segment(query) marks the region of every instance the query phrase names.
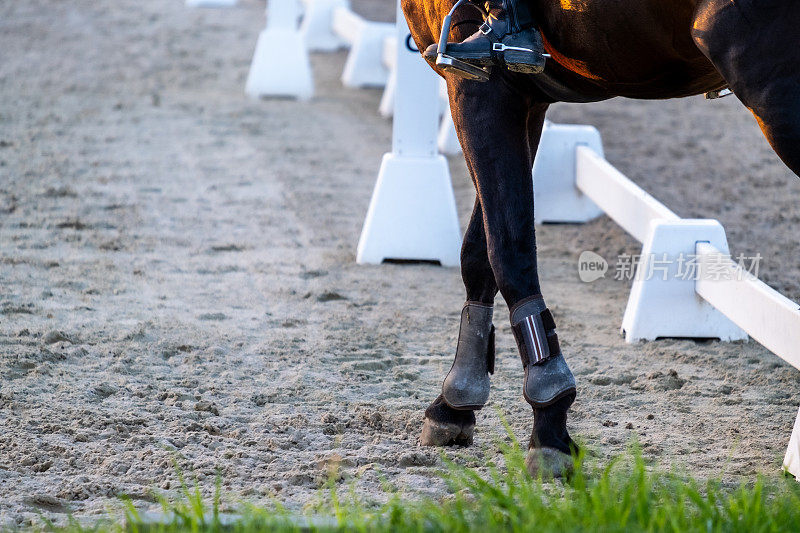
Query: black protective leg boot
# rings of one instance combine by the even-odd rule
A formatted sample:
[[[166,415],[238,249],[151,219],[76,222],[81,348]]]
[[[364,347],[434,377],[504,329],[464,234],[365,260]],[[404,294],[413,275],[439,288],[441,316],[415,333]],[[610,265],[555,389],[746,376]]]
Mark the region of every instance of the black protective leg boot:
[[[575,394],[576,388],[575,380],[561,352],[552,315],[541,296],[537,295],[520,301],[511,309],[511,320],[512,328],[522,361],[525,375],[523,390],[524,399],[535,409],[546,407],[567,396]]]
[[[438,44],[429,46],[424,55],[426,59],[445,69],[469,78],[476,79],[475,72],[470,66],[486,68],[494,64],[503,64],[511,71],[531,74],[540,73],[544,68],[545,60],[541,36],[534,26],[531,14],[525,0],[496,0],[488,6],[489,16],[477,32],[460,43],[447,43],[444,49]],[[449,15],[445,21],[442,38],[446,37],[445,29],[449,32],[450,20]]]
[[[473,433],[476,419],[474,411],[482,408],[488,400],[490,389],[489,374],[494,373],[495,351],[494,343],[493,306],[469,301],[463,306],[455,359],[452,366],[444,381],[441,395],[426,409],[420,443],[424,446],[468,445],[472,443]]]
[[[487,402],[490,390],[489,375],[494,373],[495,350],[494,342],[493,307],[477,302],[466,302],[462,310],[456,354],[453,364],[443,383],[442,396],[445,402],[451,407],[458,410],[480,410]]]
[[[566,426],[566,413],[576,397],[576,385],[574,377],[561,352],[553,318],[540,294],[517,302],[511,310],[511,324],[524,368],[523,396],[534,410],[535,425],[532,435],[526,462],[527,471],[534,477],[544,476],[548,478],[569,475],[573,466],[572,452],[577,449],[569,436]]]

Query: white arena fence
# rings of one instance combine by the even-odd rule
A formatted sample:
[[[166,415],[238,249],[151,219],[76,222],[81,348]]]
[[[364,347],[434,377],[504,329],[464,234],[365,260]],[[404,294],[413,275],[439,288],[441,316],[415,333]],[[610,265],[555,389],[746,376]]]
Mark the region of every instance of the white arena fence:
[[[383,63],[383,50],[386,38],[396,35],[396,24],[371,22],[351,11],[349,7],[341,6],[332,10],[332,26],[333,32],[349,45],[349,52],[342,75],[342,83],[347,87],[357,88],[362,87],[385,87],[389,76],[389,72]]]
[[[357,263],[377,264],[391,259],[437,261],[446,266],[458,266],[461,236],[447,161],[439,152],[455,153],[459,149],[441,83],[414,48],[398,3],[396,25],[368,21],[351,11],[348,0],[303,0],[304,17],[296,0],[268,0],[268,25],[260,34],[247,84],[247,93],[253,96],[285,95],[308,99],[313,90],[307,52],[350,48],[342,80],[347,87],[386,86],[379,112],[393,118],[393,150],[384,156],[358,246]],[[687,338],[718,338],[723,341],[754,339],[800,370],[800,306],[770,288],[730,258],[724,227],[714,219],[682,219],[604,160],[600,133],[592,126],[547,124],[544,128],[533,170],[536,222],[586,222],[605,213],[643,245],[621,327],[628,342],[670,337]],[[800,409],[784,460],[785,469],[800,479]],[[186,0],[198,3],[213,0]]]
[[[260,34],[246,84],[246,93],[254,97],[285,96],[307,99],[313,95],[313,81],[308,56],[309,52],[327,52],[345,48],[349,49],[341,79],[344,86],[352,88],[385,88],[378,112],[389,118],[394,114],[394,96],[397,91],[398,78],[396,74],[398,42],[404,47],[410,44],[407,34],[400,39],[395,24],[367,20],[350,9],[349,0],[267,0],[267,27]],[[450,155],[459,154],[460,148],[450,116],[445,83],[440,79],[442,104],[436,115],[443,117],[439,130],[438,141],[441,152]],[[430,72],[419,71],[403,82],[405,87],[417,83],[417,76],[431,76]],[[231,0],[188,0],[207,2],[225,2]]]
[[[312,84],[308,58],[309,51],[326,51],[349,48],[342,76],[342,83],[349,88],[385,87],[380,109],[383,116],[393,116],[393,150],[384,156],[358,247],[357,262],[362,263],[382,263],[385,259],[435,261],[448,266],[459,265],[461,235],[447,161],[439,152],[439,140],[443,138],[443,148],[453,151],[459,148],[443,94],[441,81],[423,60],[415,48],[398,2],[396,24],[368,21],[351,10],[348,0],[303,0],[302,5],[296,0],[267,0],[267,28],[260,34],[245,91],[252,96],[291,96],[306,98],[311,96]],[[284,54],[290,46],[298,54],[288,60]],[[439,118],[443,115],[446,131],[440,132]],[[299,16],[300,6],[305,14]]]
[[[730,258],[725,231],[718,221],[711,219],[682,219],[630,180],[604,159],[599,134],[593,127],[546,124],[534,168],[536,217],[538,222],[584,222],[604,213],[644,245],[620,329],[628,342],[661,338],[718,338],[723,341],[753,339],[796,368],[800,369],[800,306],[772,289]],[[796,477],[800,477],[800,410],[797,417],[784,460],[784,468]]]
[[[267,7],[267,26],[259,35],[255,51],[246,83],[245,91],[249,95],[256,98],[264,96],[282,96],[293,97],[304,100],[313,97],[313,80],[308,53],[301,33],[297,27],[302,12],[297,0],[269,0]]]

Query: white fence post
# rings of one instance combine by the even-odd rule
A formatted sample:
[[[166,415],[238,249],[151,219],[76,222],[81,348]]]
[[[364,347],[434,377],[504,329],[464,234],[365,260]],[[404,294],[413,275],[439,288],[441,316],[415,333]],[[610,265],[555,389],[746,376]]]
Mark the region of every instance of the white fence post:
[[[357,88],[362,87],[385,87],[389,73],[382,60],[384,38],[395,34],[395,26],[390,23],[372,22],[366,20],[348,8],[340,7],[333,9],[332,26],[333,32],[351,45],[342,75],[342,83],[347,87]]]
[[[342,7],[350,10],[349,0],[304,0],[305,10],[300,29],[304,41],[308,50],[315,52],[330,52],[345,47],[347,43],[333,31],[332,22],[334,9]]]
[[[660,337],[684,338],[718,338],[722,341],[746,340],[749,335],[698,295],[695,290],[695,281],[699,274],[696,250],[697,242],[708,242],[723,253],[728,254],[728,245],[724,229],[718,221],[707,219],[655,219],[650,224],[648,235],[644,242],[623,320],[621,329],[628,343],[643,340],[654,340]]]
[[[599,131],[591,126],[554,124],[547,121],[543,129],[533,168],[534,196],[534,213],[536,223],[551,222],[565,223],[576,222],[588,222],[604,213],[593,201],[576,187],[576,147],[586,145],[602,157],[603,147]]]
[[[437,140],[437,144],[440,152],[446,155],[456,155],[461,154],[462,150],[453,122],[451,112],[448,105],[443,114]]]
[[[288,96],[300,99],[309,99],[313,94],[313,85],[311,69],[307,50],[298,27],[300,13],[297,0],[268,0],[266,28],[260,33],[246,83],[246,93],[252,97],[271,96]]]
[[[440,83],[440,92],[439,94],[442,113],[441,123],[438,136],[438,144],[440,152],[446,155],[457,155],[463,152],[455,128],[450,107],[449,96],[446,80],[442,79]]]
[[[386,118],[390,118],[394,112],[394,100],[397,83],[397,50],[398,44],[396,35],[386,37],[383,44],[382,57],[382,62],[389,72],[389,74],[379,106],[379,113]]]
[[[461,236],[447,160],[438,154],[436,141],[439,115],[438,80],[418,52],[410,50],[406,43],[410,34],[398,1],[396,30],[397,34],[397,85],[393,129],[393,149],[383,159],[358,246],[357,262],[377,264],[387,259],[439,261],[442,265],[455,266],[459,264]]]
[[[793,475],[796,479],[800,480],[800,411],[799,411],[794,425],[789,444],[784,460],[783,465],[785,470]]]

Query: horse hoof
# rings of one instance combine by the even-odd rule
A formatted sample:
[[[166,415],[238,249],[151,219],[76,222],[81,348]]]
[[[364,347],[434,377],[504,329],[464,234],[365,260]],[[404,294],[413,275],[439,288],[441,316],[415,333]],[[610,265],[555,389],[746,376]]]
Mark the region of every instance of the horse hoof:
[[[425,446],[451,446],[455,445],[464,446],[471,445],[473,441],[474,426],[463,426],[455,423],[447,422],[438,422],[425,417],[420,439],[420,445]]]
[[[574,461],[572,456],[554,448],[546,447],[529,449],[525,462],[526,468],[529,474],[534,478],[553,479],[571,475],[574,468]]]

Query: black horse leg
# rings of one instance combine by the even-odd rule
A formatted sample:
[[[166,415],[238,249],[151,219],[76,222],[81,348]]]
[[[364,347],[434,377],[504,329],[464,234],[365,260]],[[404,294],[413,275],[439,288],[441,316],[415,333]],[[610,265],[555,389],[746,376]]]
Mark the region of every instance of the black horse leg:
[[[484,257],[482,246],[475,246],[475,263],[485,270],[487,260],[497,287],[510,307],[522,299],[540,292],[535,251],[535,239],[533,225],[533,196],[531,174],[533,154],[528,143],[529,113],[531,109],[527,97],[515,91],[499,76],[493,76],[486,84],[450,79],[448,85],[454,122],[477,193],[481,209],[484,234],[473,232],[485,239],[486,252]],[[547,104],[536,105],[531,119],[541,129]],[[462,249],[462,269],[467,258]]]
[[[705,0],[698,6],[693,27],[693,37],[698,46],[720,72],[736,95],[752,112],[771,145],[778,155],[793,172],[800,177],[800,50],[796,45],[798,34],[797,23],[800,18],[800,2],[784,0],[743,0],[735,2],[728,0]]]
[[[476,198],[472,214],[464,238],[461,251],[461,272],[466,291],[466,300],[480,302],[492,306],[498,289],[488,256],[485,232],[483,222],[483,213],[479,198]]]
[[[470,273],[482,273],[488,279],[487,260],[497,287],[512,310],[512,326],[516,311],[522,310],[524,318],[542,315],[547,310],[543,305],[537,270],[531,169],[548,105],[531,101],[499,75],[495,75],[489,82],[481,84],[462,80],[449,80],[448,84],[454,121],[477,192],[482,216],[486,253],[476,245],[461,257],[468,293],[470,292]],[[546,365],[549,373],[553,375],[551,362],[572,377],[559,351],[548,352],[548,357],[534,364],[518,339],[525,370],[525,396],[534,409],[535,421],[531,439],[531,448],[548,453],[545,466],[549,473],[559,474],[569,459],[572,443],[566,428],[566,413],[575,396],[574,383],[543,383],[539,377]],[[551,317],[542,329],[549,328],[547,338],[553,341],[552,350],[558,349],[553,333],[555,328]],[[529,470],[535,473],[542,471],[543,462],[538,457],[529,461]]]
[[[445,395],[459,397],[481,395],[489,391],[479,390],[488,388],[486,372],[493,369],[494,350],[493,339],[490,346],[483,347],[480,338],[470,339],[469,333],[493,335],[492,308],[497,289],[487,255],[482,210],[477,198],[463,242],[461,254],[462,279],[465,283],[467,304],[462,312],[462,325],[460,329],[456,360],[460,359],[461,365],[454,364],[443,385],[443,391],[426,410],[420,444],[428,446],[464,445],[471,444],[476,421],[473,409],[455,409],[445,400]],[[469,361],[469,355],[480,357],[483,352],[491,359],[491,368],[484,369],[481,365],[464,367],[464,363]],[[468,351],[466,344],[471,341],[479,345],[476,350]],[[470,328],[469,318],[484,320]],[[464,316],[473,309],[482,316]],[[460,390],[455,380],[460,377],[463,386]]]
[[[579,449],[577,445],[570,437],[566,424],[568,410],[574,401],[577,394],[573,393],[559,399],[549,406],[540,408],[534,407],[534,424],[529,443],[529,450],[539,450],[539,456],[534,452],[527,459],[528,469],[533,472],[538,470],[540,465],[534,463],[549,462],[549,472],[558,475],[564,470],[569,470],[572,465],[571,456],[578,453]],[[534,105],[529,113],[527,127],[530,162],[531,168],[537,151],[541,137],[545,112],[539,110],[539,106]],[[570,456],[569,458],[558,453],[552,453],[547,450],[554,450]],[[543,455],[550,455],[549,461],[543,461]]]

